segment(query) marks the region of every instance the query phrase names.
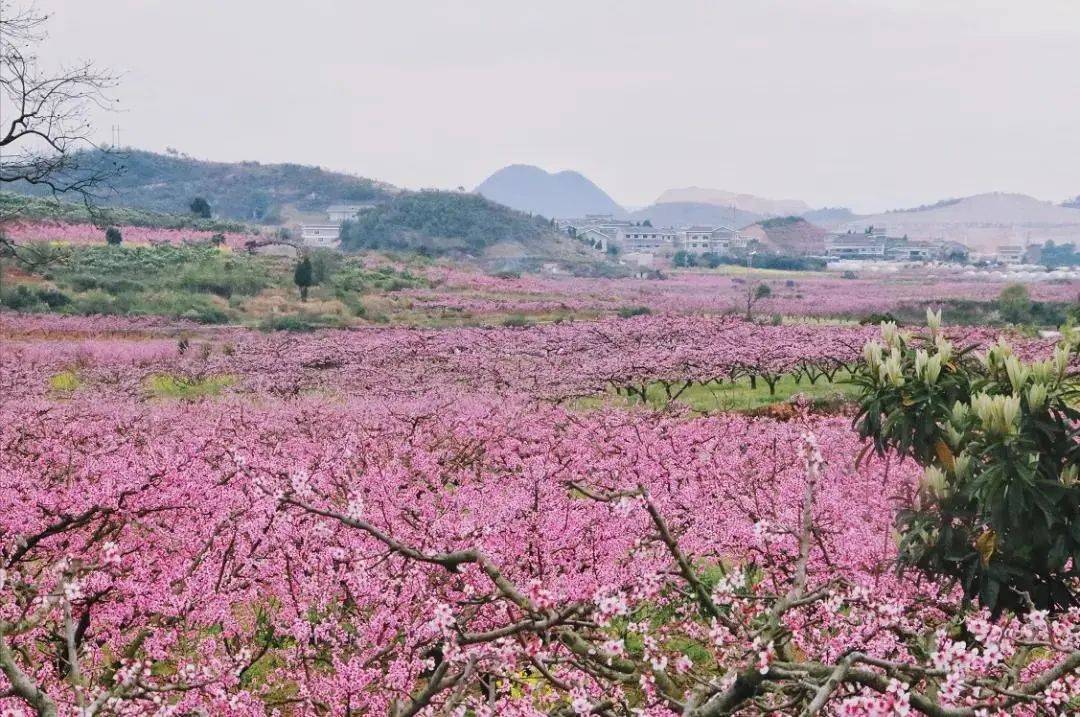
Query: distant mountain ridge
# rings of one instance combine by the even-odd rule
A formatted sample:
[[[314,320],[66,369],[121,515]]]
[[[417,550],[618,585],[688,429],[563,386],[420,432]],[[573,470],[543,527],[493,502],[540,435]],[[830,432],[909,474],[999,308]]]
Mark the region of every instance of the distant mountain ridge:
[[[996,192],[946,200],[908,210],[898,210],[860,217],[841,226],[842,231],[862,231],[871,226],[885,229],[890,236],[907,236],[912,239],[942,239],[960,242],[977,251],[992,252],[1001,244],[1041,244],[1048,240],[1058,242],[1073,241],[1080,232],[1080,208],[1072,208],[1042,201],[1028,195]]]
[[[679,203],[711,204],[720,206],[731,207],[764,217],[801,215],[813,209],[806,203],[795,199],[768,199],[749,194],[716,189],[693,186],[689,187],[668,189],[657,198],[654,204]]]
[[[762,215],[735,208],[725,207],[715,204],[692,202],[665,202],[651,205],[630,213],[629,218],[636,221],[643,221],[647,219],[656,227],[669,226],[675,227],[693,225],[728,226],[737,229],[764,219]]]
[[[550,218],[574,218],[592,214],[625,215],[624,209],[599,187],[580,173],[568,170],[552,173],[531,165],[516,164],[505,167],[495,172],[477,186],[475,191],[486,198],[517,210],[540,215]]]

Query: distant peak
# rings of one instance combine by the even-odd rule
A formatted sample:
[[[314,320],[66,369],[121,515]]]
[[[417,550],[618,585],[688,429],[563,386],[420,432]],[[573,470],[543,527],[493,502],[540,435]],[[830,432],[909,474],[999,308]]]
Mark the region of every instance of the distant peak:
[[[596,213],[623,215],[625,211],[613,199],[580,172],[568,169],[552,173],[534,165],[511,164],[495,172],[477,186],[476,192],[491,200],[519,210],[555,218],[568,219]]]

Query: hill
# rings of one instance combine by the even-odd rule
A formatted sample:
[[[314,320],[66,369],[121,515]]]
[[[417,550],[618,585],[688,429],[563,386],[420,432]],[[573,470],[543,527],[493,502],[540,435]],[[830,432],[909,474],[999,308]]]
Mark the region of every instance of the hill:
[[[716,189],[696,187],[686,187],[666,190],[659,197],[654,204],[682,203],[711,204],[730,208],[731,207],[764,217],[798,215],[811,211],[811,207],[801,200],[787,199],[768,199],[749,194],[732,192]]]
[[[843,225],[842,230],[861,231],[869,226],[884,227],[890,235],[899,236],[906,235],[913,239],[930,239],[939,238],[960,242],[977,251],[992,252],[1000,244],[1041,244],[1048,240],[1059,242],[1074,240],[1080,230],[1080,209],[1060,206],[1022,194],[1004,193],[988,193],[962,198],[945,200],[932,205],[862,217]]]
[[[277,222],[282,212],[290,209],[321,212],[332,203],[376,201],[388,198],[395,190],[388,185],[364,178],[296,164],[262,164],[258,162],[225,163],[201,160],[179,155],[168,155],[133,149],[124,149],[115,153],[96,150],[83,152],[79,159],[80,171],[90,171],[96,168],[108,169],[119,163],[120,173],[110,180],[110,189],[102,191],[99,203],[105,206],[127,207],[165,213],[188,213],[191,199],[201,196],[208,200],[216,217],[247,221]],[[46,191],[32,185],[13,183],[4,188],[21,194],[41,195]]]
[[[761,220],[766,217],[747,211],[708,203],[686,202],[666,202],[652,205],[630,213],[629,217],[636,221],[650,220],[654,226],[672,226],[707,225],[711,226],[724,225],[738,228]]]
[[[801,217],[789,216],[790,217],[772,218],[758,222],[742,229],[742,233],[757,240],[766,250],[786,255],[822,255],[825,250],[826,231]]]
[[[825,207],[798,214],[809,222],[826,229],[833,229],[848,222],[857,220],[861,217],[847,207]]]
[[[554,261],[575,269],[607,263],[603,258],[553,228],[548,220],[511,209],[476,194],[452,192],[426,191],[404,193],[361,214],[355,221],[347,222],[342,226],[342,248],[346,250],[381,250],[417,252],[427,255],[453,255],[478,258],[497,268],[533,269],[541,263]]]
[[[591,214],[609,214],[620,216],[625,212],[614,200],[595,184],[578,172],[566,171],[551,173],[532,165],[511,165],[498,170],[478,186],[475,191],[486,198],[520,211],[556,218],[576,218]]]

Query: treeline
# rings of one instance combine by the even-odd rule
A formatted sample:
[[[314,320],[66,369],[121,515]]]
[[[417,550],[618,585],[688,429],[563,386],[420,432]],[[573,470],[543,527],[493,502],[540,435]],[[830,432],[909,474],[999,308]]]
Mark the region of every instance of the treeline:
[[[1074,244],[1070,242],[1059,245],[1050,240],[1043,245],[1040,255],[1040,263],[1050,268],[1080,266],[1080,253],[1077,252]]]
[[[751,266],[762,269],[769,269],[799,271],[809,271],[824,270],[826,266],[826,260],[819,258],[760,253],[756,253],[751,260]],[[701,254],[695,254],[685,251],[677,251],[673,258],[674,266],[683,268],[694,267],[716,268],[722,265],[746,265],[748,257],[708,252]]]

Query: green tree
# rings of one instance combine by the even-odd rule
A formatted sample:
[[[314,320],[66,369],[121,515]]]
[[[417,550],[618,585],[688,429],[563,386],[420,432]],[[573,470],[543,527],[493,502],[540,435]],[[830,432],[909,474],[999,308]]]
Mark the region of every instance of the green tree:
[[[691,267],[695,265],[695,257],[690,253],[684,250],[680,250],[675,253],[673,257],[673,265],[676,267]]]
[[[298,288],[301,300],[306,302],[309,289],[314,283],[314,279],[312,263],[309,257],[306,255],[297,263],[294,273],[294,282]]]
[[[1032,302],[1027,288],[1022,284],[1010,284],[1002,289],[998,299],[998,309],[1003,320],[1012,323],[1024,323],[1031,320]]]
[[[201,197],[195,197],[191,202],[189,206],[191,212],[197,216],[208,219],[211,218],[212,214],[211,206],[205,198]]]
[[[745,316],[747,320],[752,320],[752,312],[755,305],[761,300],[767,298],[772,295],[771,289],[767,284],[761,283],[755,287],[748,282],[746,299]]]
[[[996,615],[1005,610],[1061,609],[1078,604],[1075,586],[1080,573],[1080,428],[1080,412],[1074,407],[1080,395],[1080,381],[1070,366],[1077,338],[1071,329],[1049,359],[1023,363],[1003,341],[978,356],[971,347],[954,348],[940,331],[940,314],[929,313],[929,331],[916,337],[900,332],[893,323],[882,323],[884,343],[868,342],[864,349],[864,362],[851,379],[861,390],[855,426],[880,454],[889,451],[915,460],[924,470],[917,494],[897,518],[900,564],[959,582],[966,600],[977,600]]]
[[[114,246],[119,246],[122,242],[122,235],[120,229],[114,226],[112,227],[108,227],[105,231],[105,236],[107,244]]]

